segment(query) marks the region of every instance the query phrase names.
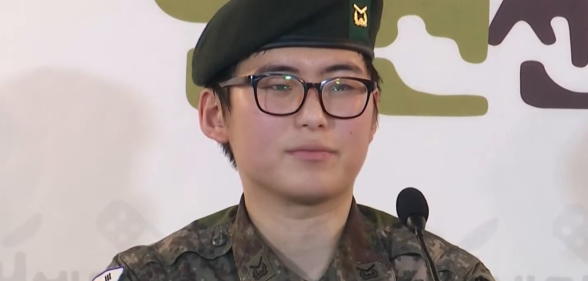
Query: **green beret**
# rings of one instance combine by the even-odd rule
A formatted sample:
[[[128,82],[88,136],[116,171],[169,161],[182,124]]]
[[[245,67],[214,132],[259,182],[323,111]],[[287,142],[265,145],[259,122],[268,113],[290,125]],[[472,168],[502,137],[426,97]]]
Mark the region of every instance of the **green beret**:
[[[371,60],[374,60],[374,48],[380,25],[383,7],[383,0],[230,0],[210,20],[201,35],[195,49],[192,62],[194,83],[199,86],[205,86],[215,75],[258,51],[282,47],[306,47],[339,48],[361,52]]]

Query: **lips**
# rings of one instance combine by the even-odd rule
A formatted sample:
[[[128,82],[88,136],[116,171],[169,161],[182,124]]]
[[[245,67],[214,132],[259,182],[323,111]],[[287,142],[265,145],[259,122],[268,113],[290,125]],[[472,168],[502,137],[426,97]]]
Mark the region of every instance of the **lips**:
[[[322,161],[326,160],[335,155],[336,151],[333,149],[320,145],[303,145],[286,151],[288,154],[293,156],[299,159],[307,161]]]

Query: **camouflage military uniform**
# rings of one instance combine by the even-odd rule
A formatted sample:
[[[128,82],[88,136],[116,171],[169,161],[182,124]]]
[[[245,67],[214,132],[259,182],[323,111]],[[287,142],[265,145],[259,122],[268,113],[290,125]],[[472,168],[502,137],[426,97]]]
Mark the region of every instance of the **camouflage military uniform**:
[[[366,59],[373,61],[375,57],[374,48],[381,20],[384,0],[230,0],[211,18],[194,49],[192,80],[198,86],[214,87],[216,77],[252,54],[264,50],[285,47],[312,47],[350,50],[360,52]],[[115,281],[124,267],[120,281],[162,281],[166,280],[223,281],[270,281],[302,280],[288,269],[262,240],[251,223],[242,199],[240,204],[198,220],[158,242],[148,246],[137,246],[115,256],[109,268],[120,267],[115,270],[106,272],[97,279]],[[354,202],[335,256],[327,271],[321,280],[372,281],[394,280],[401,281],[432,280],[415,236],[402,226],[397,218]],[[442,281],[495,281],[486,268],[476,257],[427,232],[426,237],[429,249],[439,271]]]
[[[109,268],[124,266],[125,270],[120,281],[159,281],[170,280],[221,281],[270,281],[303,280],[288,269],[262,240],[250,222],[243,199],[240,204],[195,221],[189,225],[158,242],[148,246],[137,246],[115,256]],[[337,252],[328,270],[320,280],[354,280],[361,281],[392,280],[402,281],[417,280],[431,280],[424,258],[414,235],[401,225],[398,219],[388,214],[365,206],[357,205],[354,201]],[[476,257],[430,233],[426,233],[426,241],[439,272],[442,281],[494,281],[488,269]]]

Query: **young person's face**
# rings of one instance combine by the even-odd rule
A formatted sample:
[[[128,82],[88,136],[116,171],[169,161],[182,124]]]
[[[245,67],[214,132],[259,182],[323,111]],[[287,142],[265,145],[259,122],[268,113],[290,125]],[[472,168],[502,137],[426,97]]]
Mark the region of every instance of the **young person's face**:
[[[204,90],[201,97],[199,113],[203,132],[209,137],[221,143],[229,142],[234,154],[238,170],[246,188],[259,188],[261,192],[270,193],[305,204],[310,204],[326,200],[342,194],[350,194],[355,180],[365,160],[369,145],[376,131],[376,121],[374,117],[375,104],[379,98],[377,90],[371,94],[366,108],[362,115],[352,119],[339,119],[331,117],[324,112],[316,89],[310,89],[302,108],[295,114],[287,116],[272,116],[261,111],[256,102],[253,88],[248,85],[230,87],[231,110],[223,116],[220,105],[209,89]],[[365,63],[361,55],[356,52],[344,50],[311,48],[279,48],[260,53],[252,56],[237,66],[235,77],[264,73],[269,69],[298,77],[308,82],[320,82],[326,79],[343,76],[370,79]],[[258,94],[259,103],[269,110],[284,110],[286,97],[272,98]],[[352,103],[346,105],[331,95],[331,108],[358,107]],[[280,82],[280,86],[271,88],[271,90],[294,90]],[[332,94],[348,88],[334,86],[330,88]],[[258,90],[262,87],[269,91],[267,85],[259,85]]]

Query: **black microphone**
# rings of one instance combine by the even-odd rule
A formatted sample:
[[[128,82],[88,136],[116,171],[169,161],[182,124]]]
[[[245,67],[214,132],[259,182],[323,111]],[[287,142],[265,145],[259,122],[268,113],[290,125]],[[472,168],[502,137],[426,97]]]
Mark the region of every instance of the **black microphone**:
[[[425,258],[429,266],[429,269],[434,281],[440,281],[440,279],[435,265],[427,249],[427,247],[423,238],[423,234],[429,214],[429,210],[427,202],[423,194],[416,188],[409,187],[402,190],[398,195],[396,205],[398,217],[405,226],[416,235],[422,251],[424,252]]]

